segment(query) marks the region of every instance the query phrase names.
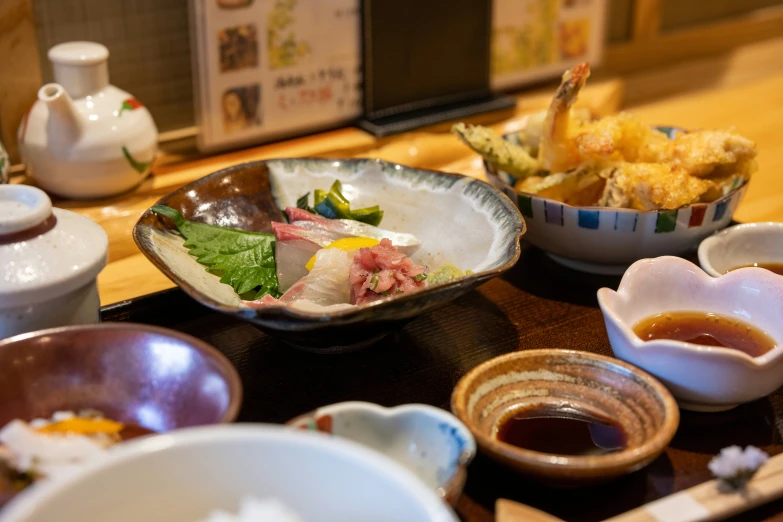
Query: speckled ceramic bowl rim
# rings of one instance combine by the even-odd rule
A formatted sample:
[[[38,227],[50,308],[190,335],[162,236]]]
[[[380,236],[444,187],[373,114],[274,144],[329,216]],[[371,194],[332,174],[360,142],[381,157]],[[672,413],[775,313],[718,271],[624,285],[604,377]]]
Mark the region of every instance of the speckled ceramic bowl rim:
[[[468,426],[482,449],[510,460],[522,463],[529,467],[551,470],[596,471],[630,467],[639,462],[644,461],[663,451],[675,434],[679,424],[679,409],[675,399],[663,385],[649,374],[634,366],[614,358],[582,351],[552,348],[544,349],[524,350],[505,354],[489,360],[477,366],[460,379],[452,394],[451,407],[457,417]],[[599,361],[621,368],[627,372],[635,375],[656,392],[656,397],[662,405],[664,412],[663,426],[655,435],[641,445],[614,453],[594,456],[562,456],[552,461],[553,455],[520,448],[500,441],[475,428],[465,409],[467,390],[485,370],[515,359],[522,359],[537,356],[548,356],[553,357],[576,356]]]
[[[725,275],[718,272],[713,266],[710,260],[710,248],[714,245],[724,241],[728,241],[730,237],[743,235],[750,230],[768,230],[773,233],[778,233],[783,240],[783,222],[758,222],[754,223],[744,223],[728,227],[702,240],[698,248],[698,258],[700,266],[705,272],[714,277],[718,277]]]
[[[196,338],[181,332],[161,327],[137,323],[101,323],[97,324],[64,326],[24,333],[0,340],[0,352],[6,347],[25,340],[48,336],[59,336],[60,334],[99,331],[125,331],[150,333],[176,339],[187,344],[218,366],[226,375],[230,398],[228,406],[225,412],[216,424],[228,424],[236,420],[243,398],[243,389],[241,380],[237,371],[225,355],[210,345]]]
[[[630,266],[623,277],[617,291],[606,288],[599,289],[597,294],[599,306],[606,320],[616,325],[629,344],[637,351],[652,351],[663,348],[696,355],[706,356],[717,361],[730,361],[739,362],[753,369],[765,369],[783,356],[783,345],[778,345],[760,356],[753,357],[739,350],[715,346],[708,346],[668,339],[643,340],[634,333],[633,326],[626,323],[615,310],[613,306],[606,303],[609,295],[617,293],[626,304],[633,299],[645,299],[641,297],[632,297],[627,288],[632,285],[630,279],[637,270],[644,270],[646,265],[657,263],[666,263],[676,266],[680,266],[683,271],[692,269],[699,277],[702,285],[721,286],[740,285],[743,279],[750,277],[749,272],[753,273],[754,278],[770,281],[770,286],[776,286],[783,293],[783,277],[763,269],[751,267],[733,271],[720,277],[712,277],[691,262],[675,256],[661,256],[656,258],[639,260]]]
[[[534,194],[518,191],[498,178],[503,183],[516,193],[515,194],[522,195],[537,200],[553,203],[571,209],[576,209],[596,211],[647,214],[651,215],[669,211],[687,209],[696,206],[703,206],[707,207],[721,203],[729,199],[736,193],[748,185],[749,180],[745,180],[739,185],[723,196],[711,202],[705,203],[694,203],[682,206],[675,209],[643,210],[639,210],[623,208],[615,208],[595,206],[577,206],[571,205],[549,198],[542,197]],[[483,159],[483,164],[486,172],[489,178],[498,177],[494,168],[490,166],[488,162]],[[653,125],[652,128],[657,129],[670,129],[674,131],[687,132],[687,130],[680,127],[657,125]],[[502,135],[504,140],[508,140],[509,137],[518,135],[514,132]]]
[[[266,316],[275,317],[280,315],[292,318],[326,323],[336,319],[347,321],[362,314],[369,309],[386,306],[390,303],[403,303],[417,300],[426,295],[450,288],[488,280],[507,271],[516,264],[521,254],[520,240],[526,230],[525,222],[516,205],[504,193],[485,181],[458,174],[406,166],[378,159],[364,158],[275,158],[238,164],[215,172],[186,185],[158,200],[157,205],[163,199],[186,192],[214,177],[219,177],[239,167],[251,167],[277,162],[293,162],[300,161],[330,163],[341,162],[357,163],[362,162],[370,162],[394,168],[407,169],[460,179],[467,179],[473,182],[485,185],[497,196],[498,203],[504,207],[510,215],[515,217],[514,253],[510,260],[498,267],[478,272],[443,283],[426,287],[422,290],[352,308],[326,313],[305,312],[287,307],[274,307],[248,308],[227,306],[198,291],[185,280],[178,280],[164,262],[157,256],[149,252],[143,246],[140,234],[140,223],[152,212],[149,208],[139,219],[133,230],[134,241],[147,258],[170,279],[183,289],[189,296],[213,309],[229,313],[249,313],[257,318]]]
[[[375,413],[387,418],[410,412],[417,413],[432,417],[441,422],[457,428],[469,447],[464,448],[455,465],[455,470],[452,476],[437,488],[437,493],[446,500],[452,499],[457,501],[464,487],[467,476],[467,467],[476,455],[476,442],[471,431],[463,422],[447,411],[430,405],[417,403],[405,404],[392,407],[386,407],[373,403],[362,401],[347,401],[339,403],[323,406],[294,418],[284,424],[289,427],[294,428],[310,418],[319,415],[331,415],[348,411],[365,411]]]

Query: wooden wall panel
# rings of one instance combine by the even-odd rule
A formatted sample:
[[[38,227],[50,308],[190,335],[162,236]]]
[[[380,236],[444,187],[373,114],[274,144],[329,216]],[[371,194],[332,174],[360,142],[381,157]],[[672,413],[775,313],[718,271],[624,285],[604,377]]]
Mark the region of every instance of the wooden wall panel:
[[[36,35],[31,0],[0,0],[0,139],[10,153],[12,161],[18,161],[18,154],[16,144],[16,131],[21,118],[35,100],[37,90],[41,83],[36,40]]]
[[[55,44],[72,40],[89,40],[99,42],[107,46],[110,52],[109,69],[111,83],[133,94],[149,108],[161,131],[165,131],[190,126],[194,123],[188,12],[188,0],[33,0],[37,30],[42,74],[45,81],[51,80],[51,68],[46,57],[47,50]]]

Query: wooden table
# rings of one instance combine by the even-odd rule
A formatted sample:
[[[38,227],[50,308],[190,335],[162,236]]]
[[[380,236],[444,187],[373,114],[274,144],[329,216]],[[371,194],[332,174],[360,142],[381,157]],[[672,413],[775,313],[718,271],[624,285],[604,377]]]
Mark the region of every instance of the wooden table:
[[[783,221],[783,134],[783,62],[778,58],[783,51],[783,38],[740,49],[730,56],[713,58],[624,78],[591,79],[579,102],[601,115],[628,108],[650,124],[672,124],[689,128],[723,128],[733,126],[758,144],[760,168],[735,216],[738,221]],[[480,178],[484,176],[480,159],[449,133],[449,123],[383,139],[377,139],[355,128],[347,128],[211,157],[196,159],[165,155],[156,164],[153,176],[132,192],[109,200],[88,202],[56,201],[55,205],[73,210],[91,218],[103,226],[110,238],[109,264],[98,278],[102,304],[109,304],[171,287],[172,283],[144,258],[131,239],[131,230],[140,215],[160,197],[202,176],[237,163],[274,157],[300,156],[353,157],[377,157],[407,165],[457,172]],[[468,121],[489,125],[502,132],[511,132],[517,128],[523,115],[547,107],[554,86],[519,95],[516,110],[476,117]],[[623,97],[632,101],[632,105],[623,107]]]

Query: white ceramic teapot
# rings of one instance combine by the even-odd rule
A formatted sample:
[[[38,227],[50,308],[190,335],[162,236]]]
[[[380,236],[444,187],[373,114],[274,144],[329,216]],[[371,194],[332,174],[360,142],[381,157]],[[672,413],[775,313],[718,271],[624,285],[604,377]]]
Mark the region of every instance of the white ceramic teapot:
[[[105,46],[90,42],[70,42],[53,46],[47,54],[53,65],[55,83],[44,85],[38,92],[38,99],[22,121],[18,133],[20,150],[28,171],[40,187],[52,193],[65,197],[86,199],[110,196],[132,189],[148,175],[157,150],[157,130],[149,111],[129,94],[109,84],[107,64],[109,53]]]

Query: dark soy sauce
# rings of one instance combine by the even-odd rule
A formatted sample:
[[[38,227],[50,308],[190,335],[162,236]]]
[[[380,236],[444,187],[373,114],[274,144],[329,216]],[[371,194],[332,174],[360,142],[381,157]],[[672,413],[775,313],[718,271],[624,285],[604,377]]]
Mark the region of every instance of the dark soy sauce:
[[[740,268],[756,267],[765,269],[779,275],[783,275],[783,263],[752,263],[754,264],[745,265],[731,269],[736,270]]]
[[[705,346],[714,346],[735,349],[743,352],[753,357],[761,356],[775,347],[775,341],[767,334],[754,326],[734,318],[712,313],[698,312],[677,311],[656,315],[643,319],[634,325],[633,330],[639,338],[645,341],[660,339],[666,339],[682,341]]]
[[[525,449],[543,453],[570,456],[582,456],[608,454],[624,449],[627,445],[627,437],[619,424],[610,419],[570,410],[565,411],[544,407],[536,407],[515,412],[501,421],[497,433],[497,440]]]

